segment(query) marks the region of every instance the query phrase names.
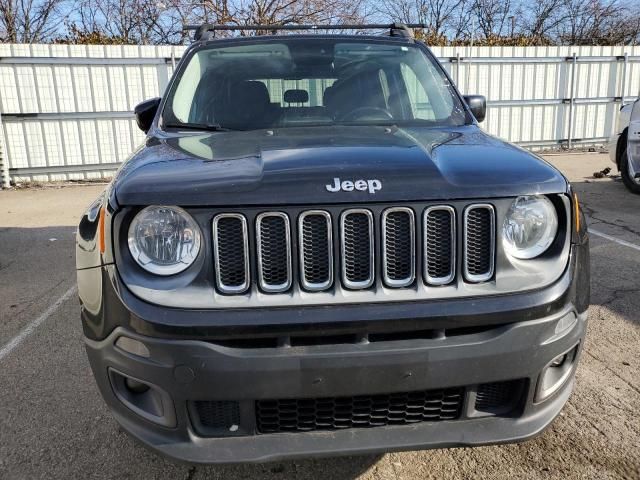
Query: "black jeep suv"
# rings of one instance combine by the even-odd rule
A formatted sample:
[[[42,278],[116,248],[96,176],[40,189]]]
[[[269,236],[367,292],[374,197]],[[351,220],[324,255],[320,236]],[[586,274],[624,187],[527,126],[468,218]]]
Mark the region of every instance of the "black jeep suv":
[[[589,255],[586,223],[568,181],[542,158],[484,133],[476,124],[484,118],[485,100],[478,96],[462,97],[428,48],[396,26],[389,36],[329,34],[252,36],[213,38],[215,27],[205,26],[182,58],[163,98],[145,102],[136,109],[138,123],[148,134],[145,145],[124,163],[102,196],[89,208],[78,227],[77,273],[87,354],[101,393],[122,427],[143,443],[170,457],[202,463],[260,461],[296,457],[475,445],[519,441],[540,433],[558,414],[569,397],[585,334],[589,297]]]

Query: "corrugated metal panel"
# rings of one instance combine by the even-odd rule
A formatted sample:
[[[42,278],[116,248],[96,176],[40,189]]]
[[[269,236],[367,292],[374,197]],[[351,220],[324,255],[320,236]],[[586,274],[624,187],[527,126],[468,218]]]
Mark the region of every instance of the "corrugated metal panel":
[[[135,105],[142,100],[160,95],[170,77],[171,57],[180,57],[185,47],[41,45],[5,45],[0,45],[0,111],[3,116],[2,129],[5,145],[4,156],[14,180],[61,180],[110,176],[115,168],[144,140],[144,134],[137,129],[131,113]]]
[[[1,44],[0,49],[0,156],[0,166],[16,180],[44,180],[77,179],[107,176],[143,141],[144,136],[136,127],[131,112],[138,102],[161,94],[173,72],[172,59],[181,57],[185,47],[161,46],[39,45]],[[621,101],[632,101],[640,92],[640,47],[588,47],[436,47],[432,49],[463,93],[486,95],[489,105],[487,117],[482,127],[491,134],[528,147],[550,146],[568,142],[602,144],[613,132]],[[273,86],[273,90],[306,87],[299,82],[292,81]],[[316,104],[321,101],[321,91],[314,85],[310,103]]]
[[[601,144],[613,133],[622,98],[628,103],[640,94],[640,47],[564,47],[444,47],[432,49],[435,55],[440,57],[463,93],[475,93],[487,96],[489,108],[483,128],[492,134],[524,146],[549,146],[568,142]],[[573,62],[568,58],[577,54],[573,106],[571,106],[571,85]],[[573,119],[569,121],[571,108]]]

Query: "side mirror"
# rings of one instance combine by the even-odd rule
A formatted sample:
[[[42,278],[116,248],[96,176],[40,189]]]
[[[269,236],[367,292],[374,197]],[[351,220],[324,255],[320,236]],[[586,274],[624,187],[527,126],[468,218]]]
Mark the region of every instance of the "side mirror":
[[[134,112],[137,124],[140,129],[146,133],[149,131],[158,109],[161,99],[159,98],[151,98],[153,99],[146,100],[140,103],[134,108]]]
[[[472,113],[475,117],[478,122],[482,122],[485,118],[486,114],[486,98],[481,95],[464,95],[464,99]]]

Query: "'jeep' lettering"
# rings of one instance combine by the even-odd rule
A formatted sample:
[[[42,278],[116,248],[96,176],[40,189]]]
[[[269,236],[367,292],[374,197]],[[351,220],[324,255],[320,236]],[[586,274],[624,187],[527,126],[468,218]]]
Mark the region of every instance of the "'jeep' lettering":
[[[360,191],[367,191],[371,194],[374,194],[383,187],[380,180],[376,179],[372,179],[366,180],[362,179],[341,181],[337,176],[333,180],[333,184],[327,184],[326,187],[327,191],[334,193],[335,192],[343,191],[350,192],[355,190]]]

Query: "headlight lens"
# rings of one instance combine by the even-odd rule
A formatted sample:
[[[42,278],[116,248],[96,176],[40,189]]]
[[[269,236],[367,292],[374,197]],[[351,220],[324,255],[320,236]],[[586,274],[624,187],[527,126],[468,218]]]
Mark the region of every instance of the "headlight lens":
[[[547,250],[555,238],[558,227],[558,220],[555,208],[551,201],[545,197],[536,195],[534,196],[520,196],[514,200],[505,218],[503,228],[503,247],[508,254],[519,259],[530,259],[538,256]]]
[[[131,254],[138,264],[147,271],[159,275],[170,275],[178,273],[189,267],[195,260],[199,252],[201,241],[201,234],[198,226],[191,216],[178,207],[158,206],[150,206],[139,212],[133,220],[128,230],[128,243]]]

